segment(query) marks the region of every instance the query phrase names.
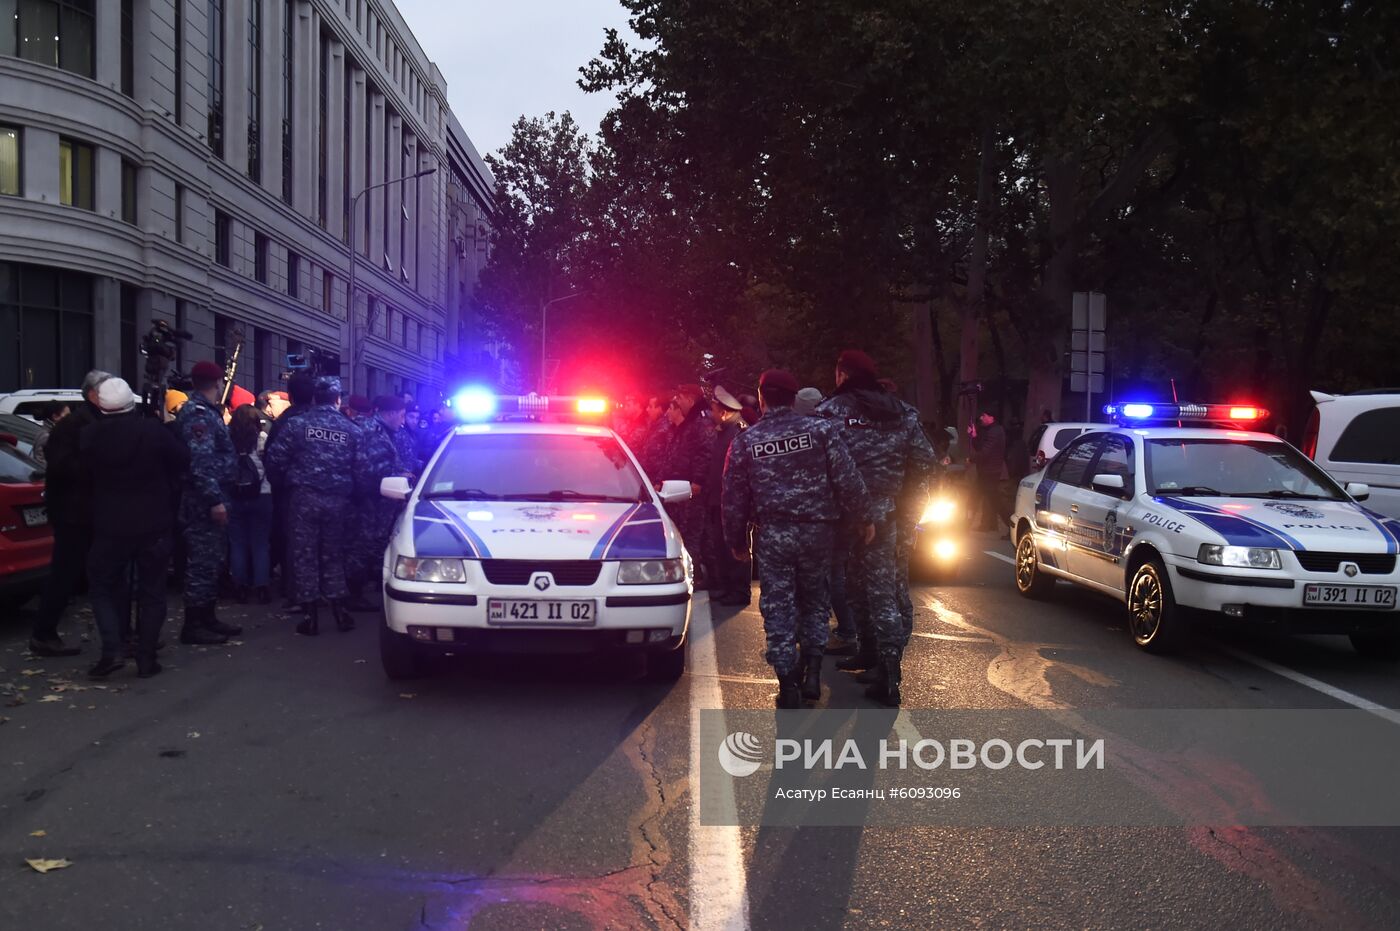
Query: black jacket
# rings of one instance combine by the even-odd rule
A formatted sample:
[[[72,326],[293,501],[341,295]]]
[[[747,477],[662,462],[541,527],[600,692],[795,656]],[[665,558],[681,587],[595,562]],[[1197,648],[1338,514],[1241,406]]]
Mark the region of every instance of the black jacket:
[[[708,506],[718,508],[721,504],[721,492],[724,470],[730,446],[743,428],[742,421],[738,419],[720,424],[717,428],[711,449],[709,469],[707,479],[704,484],[704,491]]]
[[[683,422],[674,428],[671,453],[660,476],[665,480],[683,480],[703,487],[708,483],[710,464],[710,451],[715,440],[714,423],[705,415],[702,403],[697,402]]]
[[[79,448],[79,440],[82,430],[101,416],[94,406],[84,401],[76,406],[70,414],[55,425],[49,436],[46,448],[46,485],[45,496],[50,522],[71,526],[90,526],[92,522],[92,505],[91,490],[84,471],[83,457]]]
[[[190,462],[190,451],[171,431],[153,418],[133,412],[128,414],[106,415],[85,427],[80,434],[80,447],[91,492],[94,534],[98,536],[140,536],[172,530],[175,522],[173,488],[177,487]]]
[[[984,480],[1003,479],[1007,478],[1006,457],[1006,433],[999,423],[994,423],[987,427],[978,426],[976,436],[973,441],[975,461],[979,478]]]

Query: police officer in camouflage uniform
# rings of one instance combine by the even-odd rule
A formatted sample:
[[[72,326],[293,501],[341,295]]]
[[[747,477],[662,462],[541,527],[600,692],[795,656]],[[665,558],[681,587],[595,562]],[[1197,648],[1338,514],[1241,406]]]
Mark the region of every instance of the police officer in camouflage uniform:
[[[697,588],[704,588],[708,582],[704,579],[705,549],[704,538],[705,522],[704,505],[705,487],[709,480],[709,460],[715,437],[713,425],[709,418],[703,390],[699,385],[687,384],[678,387],[668,409],[667,416],[672,425],[670,453],[660,474],[653,477],[659,480],[683,480],[691,485],[692,495],[689,500],[666,505],[666,510],[679,531],[694,568]]]
[[[863,539],[873,539],[876,529],[869,521],[870,502],[863,479],[836,426],[823,419],[798,415],[791,407],[800,385],[790,373],[769,369],[760,379],[761,420],[733,438],[723,478],[722,506],[724,538],[737,559],[748,558],[750,525],[754,527],[753,546],[758,565],[761,609],[766,636],[766,658],[779,679],[778,708],[797,708],[804,699],[820,699],[820,673],[830,607],[828,584],[834,535],[843,522],[860,528]]]
[[[347,606],[352,610],[376,610],[375,606],[363,601],[362,591],[365,584],[378,584],[382,563],[394,522],[403,504],[383,497],[379,490],[380,483],[385,477],[410,475],[403,465],[394,439],[404,432],[405,406],[402,397],[387,394],[373,401],[374,414],[358,422],[363,431],[364,487],[357,489],[355,497],[355,519],[357,531],[352,541],[350,590],[351,600]]]
[[[296,627],[297,634],[312,636],[318,634],[318,613],[321,600],[328,602],[340,631],[352,630],[355,624],[344,604],[348,594],[346,582],[346,536],[353,492],[366,485],[362,430],[340,412],[341,384],[338,376],[320,376],[315,383],[312,409],[286,425],[266,451],[265,462],[269,474],[286,483],[290,490],[288,517],[288,550],[292,573],[293,600],[304,606],[305,617]]]
[[[906,643],[913,630],[914,613],[910,584],[910,563],[918,534],[917,526],[929,497],[930,477],[928,472],[917,469],[907,469],[904,482],[896,503],[896,600],[902,624],[904,642]],[[898,385],[890,379],[883,378],[878,381],[882,388],[892,395],[898,396]],[[918,420],[918,409],[901,399],[900,404],[907,417]],[[858,681],[875,682],[877,677],[873,668],[856,677]]]
[[[184,644],[219,644],[243,631],[237,626],[223,623],[216,616],[217,594],[227,555],[228,506],[237,469],[237,455],[219,405],[224,385],[224,370],[212,361],[198,361],[191,370],[192,392],[176,417],[175,430],[190,452],[190,467],[186,475],[179,505],[187,556],[184,589],[185,616],[180,639]]]
[[[847,670],[876,669],[875,680],[866,691],[869,696],[891,707],[900,704],[901,658],[910,633],[904,629],[898,603],[896,503],[909,474],[922,474],[932,468],[937,458],[915,415],[907,411],[899,399],[879,386],[875,363],[864,351],[846,349],[837,360],[835,394],[818,407],[819,414],[834,421],[842,433],[871,494],[876,533],[873,540],[855,547],[848,562],[847,589],[850,607],[857,620],[860,644],[856,654],[836,666]]]

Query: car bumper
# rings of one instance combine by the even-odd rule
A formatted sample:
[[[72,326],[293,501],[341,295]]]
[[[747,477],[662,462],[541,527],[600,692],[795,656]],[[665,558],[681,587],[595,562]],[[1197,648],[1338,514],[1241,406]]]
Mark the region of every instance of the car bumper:
[[[1400,609],[1303,607],[1304,586],[1310,583],[1392,586],[1400,588],[1400,574],[1366,575],[1340,580],[1335,575],[1299,576],[1279,572],[1263,573],[1205,567],[1193,560],[1169,562],[1175,600],[1182,606],[1221,614],[1230,623],[1270,627],[1295,633],[1349,633],[1400,630]]]
[[[385,624],[394,632],[406,635],[419,644],[449,650],[500,652],[588,652],[617,650],[678,648],[683,642],[690,620],[691,596],[687,586],[657,586],[661,591],[593,591],[557,595],[560,600],[592,600],[595,604],[596,620],[586,625],[555,625],[488,622],[487,605],[492,598],[531,600],[529,595],[513,591],[467,592],[444,591],[443,585],[433,589],[396,582],[384,586]]]

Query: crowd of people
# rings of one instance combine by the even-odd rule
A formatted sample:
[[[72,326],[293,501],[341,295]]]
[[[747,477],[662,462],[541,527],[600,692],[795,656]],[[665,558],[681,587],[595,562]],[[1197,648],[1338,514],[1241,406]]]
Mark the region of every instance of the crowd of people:
[[[1018,428],[1011,439],[991,412],[983,412],[961,437],[953,428],[925,430],[914,407],[900,400],[896,384],[880,376],[875,361],[863,351],[847,350],[836,361],[835,390],[828,396],[779,369],[763,373],[757,398],[692,383],[646,397],[628,396],[618,410],[614,425],[657,486],[670,479],[690,482],[693,498],[668,508],[694,565],[697,588],[709,589],[711,604],[737,607],[749,604],[755,558],[767,642],[765,655],[779,679],[778,707],[792,708],[819,698],[824,655],[843,656],[836,668],[858,673],[873,699],[892,706],[900,704],[901,658],[914,624],[908,570],[918,521],[934,480],[957,486],[973,527],[1007,533],[1014,483],[1030,469]]]
[[[445,411],[435,411],[422,423],[413,395],[345,398],[338,377],[292,373],[284,391],[227,391],[224,368],[206,360],[191,368],[191,392],[167,391],[163,417],[143,409],[127,381],[102,371],[89,372],[81,387],[83,402],[51,410],[37,448],[46,472],[46,503],[54,536],[53,559],[31,632],[30,651],[41,657],[78,655],[80,648],[62,639],[60,624],[71,598],[85,578],[102,649],[88,674],[103,679],[135,659],[138,676],[151,677],[162,671],[157,656],[167,612],[166,585],[173,565],[183,590],[182,644],[219,645],[242,631],[217,615],[221,594],[242,603],[273,601],[275,575],[288,610],[300,614],[297,633],[317,636],[321,609],[328,608],[340,631],[354,628],[353,612],[377,609],[363,597],[364,585],[376,580],[398,506],[378,494],[382,478],[398,475],[413,478],[451,425]]]

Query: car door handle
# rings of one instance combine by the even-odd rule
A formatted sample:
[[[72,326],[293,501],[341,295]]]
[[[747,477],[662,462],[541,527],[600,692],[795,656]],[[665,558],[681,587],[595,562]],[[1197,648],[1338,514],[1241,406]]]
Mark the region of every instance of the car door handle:
[[[1080,507],[1076,504],[1071,504],[1070,509],[1071,513],[1077,513]]]

